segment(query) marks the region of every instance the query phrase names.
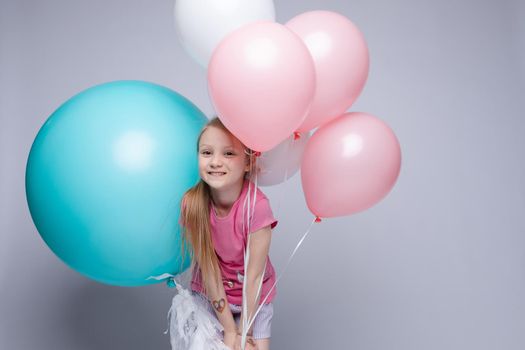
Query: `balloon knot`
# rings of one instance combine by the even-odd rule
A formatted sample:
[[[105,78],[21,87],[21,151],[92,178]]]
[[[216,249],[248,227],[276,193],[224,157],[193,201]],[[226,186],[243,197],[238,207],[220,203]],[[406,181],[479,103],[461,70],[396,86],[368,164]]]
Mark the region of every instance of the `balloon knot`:
[[[167,279],[166,283],[169,288],[173,288],[177,286],[176,285],[175,281],[173,277],[171,277]]]
[[[300,138],[301,137],[301,133],[296,131],[294,133],[294,140],[296,140]]]
[[[318,216],[316,216],[315,222],[317,223],[321,222],[321,218]]]
[[[260,151],[256,151],[255,153],[255,157],[257,157],[261,156],[261,152]]]

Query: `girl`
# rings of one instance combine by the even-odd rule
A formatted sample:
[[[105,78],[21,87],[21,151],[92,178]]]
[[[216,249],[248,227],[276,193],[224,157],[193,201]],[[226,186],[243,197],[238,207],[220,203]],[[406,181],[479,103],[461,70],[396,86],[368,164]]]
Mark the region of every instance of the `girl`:
[[[181,210],[181,220],[184,244],[188,244],[192,257],[192,275],[191,288],[195,296],[205,299],[224,329],[223,337],[225,345],[234,350],[240,349],[241,337],[244,317],[243,306],[245,306],[250,320],[260,304],[264,303],[248,331],[247,349],[268,350],[271,333],[271,321],[273,313],[272,301],[275,296],[275,289],[269,291],[275,280],[275,272],[268,256],[271,239],[271,229],[275,227],[278,221],[274,218],[267,197],[251,182],[251,176],[255,174],[255,157],[253,152],[246,147],[232,134],[228,131],[216,116],[202,130],[197,143],[200,182],[183,195]],[[249,243],[249,256],[246,275],[245,272],[245,249]],[[246,293],[246,305],[243,305],[243,285]],[[256,294],[262,284],[260,293]],[[246,213],[251,213],[249,219]]]

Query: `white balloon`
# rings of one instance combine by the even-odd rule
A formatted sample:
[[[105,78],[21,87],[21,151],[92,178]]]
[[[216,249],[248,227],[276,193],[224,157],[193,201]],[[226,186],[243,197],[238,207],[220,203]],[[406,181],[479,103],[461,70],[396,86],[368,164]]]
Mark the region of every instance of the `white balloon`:
[[[281,183],[290,178],[297,172],[300,167],[302,156],[308,140],[310,137],[310,132],[301,134],[300,138],[295,140],[293,135],[285,140],[275,147],[267,152],[263,152],[256,162],[259,169],[257,180],[257,184],[261,186],[271,186]]]
[[[238,28],[246,24],[257,21],[270,21],[275,22],[275,7],[272,0],[175,0],[175,26],[179,37],[185,50],[201,65],[206,68],[214,50],[222,39],[228,34]]]

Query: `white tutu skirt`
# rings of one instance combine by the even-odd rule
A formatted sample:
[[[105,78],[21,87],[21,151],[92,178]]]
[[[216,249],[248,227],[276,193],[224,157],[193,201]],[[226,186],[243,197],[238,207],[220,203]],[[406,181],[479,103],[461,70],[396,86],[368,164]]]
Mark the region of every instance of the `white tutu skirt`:
[[[211,314],[204,300],[197,296],[192,295],[191,291],[182,287],[178,282],[176,285],[176,293],[173,298],[171,307],[168,313],[168,318],[169,324],[168,328],[170,335],[170,339],[172,350],[231,350],[222,342],[222,334],[223,328],[221,324],[213,314]]]

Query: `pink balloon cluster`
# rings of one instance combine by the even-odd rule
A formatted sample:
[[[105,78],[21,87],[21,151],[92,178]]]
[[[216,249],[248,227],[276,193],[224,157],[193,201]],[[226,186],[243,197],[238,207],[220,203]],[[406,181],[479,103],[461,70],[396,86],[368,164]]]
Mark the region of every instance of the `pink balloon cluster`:
[[[275,22],[261,21],[245,25],[227,35],[214,50],[208,66],[208,84],[210,96],[219,117],[228,129],[250,148],[260,152],[271,150],[295,133],[308,131],[319,127],[307,143],[301,162],[302,183],[308,208],[319,218],[347,215],[367,209],[383,198],[392,188],[399,174],[401,156],[399,142],[390,128],[377,118],[365,113],[345,113],[361,93],[368,75],[369,65],[368,49],[362,33],[349,19],[337,13],[326,11],[312,11],[297,16],[284,25]]]

